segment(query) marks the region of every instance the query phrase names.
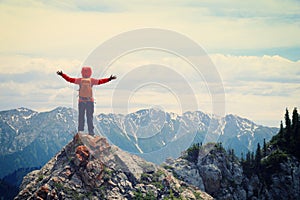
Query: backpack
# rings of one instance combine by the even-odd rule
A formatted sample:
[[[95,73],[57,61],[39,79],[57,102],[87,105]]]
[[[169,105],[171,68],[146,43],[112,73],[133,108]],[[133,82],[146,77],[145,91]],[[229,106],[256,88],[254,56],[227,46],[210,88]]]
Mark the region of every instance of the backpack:
[[[92,98],[93,94],[92,93],[92,88],[91,79],[89,78],[82,78],[80,84],[79,93],[79,97],[90,98]]]

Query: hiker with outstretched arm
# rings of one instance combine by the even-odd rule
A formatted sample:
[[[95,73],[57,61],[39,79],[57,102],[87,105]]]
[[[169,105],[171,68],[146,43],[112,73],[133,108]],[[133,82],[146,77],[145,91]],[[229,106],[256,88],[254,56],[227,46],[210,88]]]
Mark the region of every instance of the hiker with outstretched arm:
[[[109,78],[98,79],[92,78],[91,79],[92,71],[91,67],[82,67],[81,74],[82,74],[82,78],[74,78],[70,77],[66,74],[61,71],[57,71],[57,74],[65,79],[66,81],[79,85],[79,90],[78,109],[79,113],[78,118],[78,132],[82,132],[84,131],[85,113],[87,119],[88,131],[89,135],[95,136],[94,135],[93,117],[94,109],[94,101],[92,88],[94,85],[98,85],[106,83],[112,80],[116,79],[116,76],[111,75]]]

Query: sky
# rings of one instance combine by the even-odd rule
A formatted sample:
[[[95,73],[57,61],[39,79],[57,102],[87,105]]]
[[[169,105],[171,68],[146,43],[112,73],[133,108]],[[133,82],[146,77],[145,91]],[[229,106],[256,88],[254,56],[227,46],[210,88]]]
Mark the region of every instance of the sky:
[[[211,67],[217,70],[224,90],[224,106],[225,114],[233,114],[250,119],[259,124],[278,127],[286,109],[292,110],[300,105],[300,0],[263,0],[259,1],[217,0],[198,1],[194,0],[136,1],[84,1],[0,0],[0,81],[0,110],[4,110],[25,107],[38,111],[46,111],[62,106],[77,108],[77,87],[66,82],[55,74],[58,69],[73,77],[80,76],[81,67],[95,49],[111,39],[130,31],[147,28],[173,31],[190,39],[201,46],[213,64]],[[96,100],[96,113],[119,113],[133,112],[141,108],[156,107],[180,114],[188,110],[199,110],[213,114],[212,91],[204,73],[196,75],[191,64],[186,62],[180,55],[157,49],[144,49],[128,53],[115,59],[109,66],[92,66],[94,71],[93,76],[98,78],[107,77],[114,73],[119,79],[94,88]],[[121,110],[113,103],[121,99],[125,101]]]

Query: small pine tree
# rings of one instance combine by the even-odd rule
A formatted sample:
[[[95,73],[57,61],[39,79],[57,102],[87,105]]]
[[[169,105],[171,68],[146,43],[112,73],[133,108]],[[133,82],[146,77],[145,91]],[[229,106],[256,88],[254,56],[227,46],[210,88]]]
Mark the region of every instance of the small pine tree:
[[[290,147],[291,143],[291,138],[292,140],[291,136],[292,136],[291,130],[292,132],[291,125],[291,121],[289,117],[289,113],[288,109],[286,109],[285,118],[285,122],[286,126],[284,136],[285,141],[284,146],[285,149]]]
[[[293,111],[292,118],[292,128],[298,127],[297,126],[297,125],[299,122],[299,117],[296,106]]]
[[[300,123],[299,116],[296,106],[293,111],[292,118],[292,131],[293,147],[293,152],[295,156],[299,159],[300,159]]]
[[[242,151],[241,154],[241,163],[245,163],[244,155]]]
[[[260,143],[258,143],[257,146],[257,148],[255,156],[255,166],[256,168],[260,168],[260,164],[262,156],[261,154],[261,150]]]
[[[249,150],[246,155],[246,164],[249,165],[251,164],[251,154]]]
[[[280,129],[279,133],[283,133],[283,123],[281,119]]]
[[[263,157],[266,157],[267,153],[267,147],[265,138],[264,137],[263,146]]]
[[[243,156],[242,159],[243,162],[242,163],[243,169],[245,174],[250,177],[252,174],[251,158],[251,154],[249,150],[246,155],[246,160],[243,161]]]
[[[283,134],[284,130],[283,123],[281,119],[279,134],[278,132],[278,137],[279,139],[283,139],[284,138],[284,134],[283,136],[284,132]]]
[[[253,161],[255,161],[255,157],[254,152],[251,152],[251,164],[253,167],[255,162]]]
[[[286,107],[285,120],[286,129],[290,129],[291,127],[291,121],[289,116],[289,112],[287,108]]]
[[[229,157],[231,161],[234,161],[236,156],[235,155],[234,149],[229,149]]]

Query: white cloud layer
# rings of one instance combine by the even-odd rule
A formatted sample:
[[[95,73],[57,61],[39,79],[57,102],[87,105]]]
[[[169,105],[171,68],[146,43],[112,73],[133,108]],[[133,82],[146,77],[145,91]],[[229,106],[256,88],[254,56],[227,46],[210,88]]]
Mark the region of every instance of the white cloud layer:
[[[166,110],[178,113],[189,110],[193,110],[197,107],[205,112],[212,113],[212,101],[210,92],[207,88],[204,80],[192,73],[191,66],[183,65],[183,61],[178,58],[169,56],[164,54],[160,57],[153,58],[153,53],[149,57],[132,55],[127,58],[122,58],[109,68],[106,77],[111,73],[118,75],[118,79],[105,85],[96,87],[95,92],[97,112],[131,112],[144,107],[158,106]],[[242,56],[227,56],[219,54],[215,54],[210,56],[222,78],[226,97],[226,111],[256,120],[258,122],[271,125],[277,125],[282,116],[278,115],[287,107],[299,107],[300,89],[300,62],[291,61],[277,56],[250,57]],[[19,71],[1,71],[0,76],[2,80],[0,87],[3,92],[0,98],[1,102],[1,110],[15,107],[26,106],[39,110],[51,109],[57,106],[76,106],[77,87],[66,82],[55,74],[57,67],[57,60],[33,58],[23,56]],[[80,69],[79,61],[69,60],[63,60],[61,66],[66,73],[73,77],[79,75]],[[161,63],[171,68],[155,67],[156,71],[144,71],[143,65],[151,62],[156,63]],[[120,99],[126,103],[113,104]],[[183,77],[174,79],[173,73]],[[16,63],[18,64],[20,57],[16,55]],[[196,99],[196,104],[191,103],[192,99]],[[117,105],[126,105],[120,109]],[[135,70],[141,70],[136,73],[131,74]],[[26,69],[22,67],[22,62]],[[184,85],[188,84],[186,89]],[[133,86],[137,88],[130,89]]]
[[[89,1],[88,3],[77,0],[76,1],[2,0],[0,4],[0,24],[2,28],[0,34],[0,77],[1,101],[0,110],[24,106],[38,110],[50,109],[59,105],[70,106],[76,105],[74,98],[74,87],[66,83],[55,75],[56,70],[62,70],[74,77],[79,74],[81,64],[93,49],[103,42],[117,34],[134,29],[146,27],[157,27],[176,31],[190,37],[210,52],[214,53],[211,57],[222,78],[226,96],[226,112],[238,114],[269,125],[277,125],[282,118],[281,114],[286,107],[299,107],[300,75],[300,2],[295,0],[279,1],[274,0],[250,1],[226,0],[211,1],[175,0],[142,2],[138,1]],[[104,86],[96,87],[97,107],[97,112],[111,112],[113,93],[116,88],[126,92],[125,88],[118,86],[119,81],[129,76],[129,81],[135,82],[136,78],[145,76],[152,73],[159,79],[168,81],[168,88],[177,88],[176,92],[168,90],[164,87],[156,85],[145,87],[131,94],[128,106],[132,111],[146,105],[151,105],[155,102],[159,102],[159,106],[175,112],[183,111],[182,107],[189,108],[178,103],[178,96],[185,95],[184,99],[192,97],[196,98],[199,109],[211,112],[211,94],[204,79],[198,76],[189,65],[177,57],[160,52],[136,52],[116,61],[104,75],[117,74],[119,79]],[[191,87],[192,93],[188,92],[177,79],[167,73],[147,71],[140,72],[136,75],[127,75],[141,65],[156,64],[165,66],[182,77],[181,81],[185,82]],[[282,49],[293,55],[293,59],[284,58],[281,54]],[[257,52],[252,55],[239,56],[239,52]],[[272,55],[266,54],[272,49]],[[230,55],[233,51],[238,53]]]

